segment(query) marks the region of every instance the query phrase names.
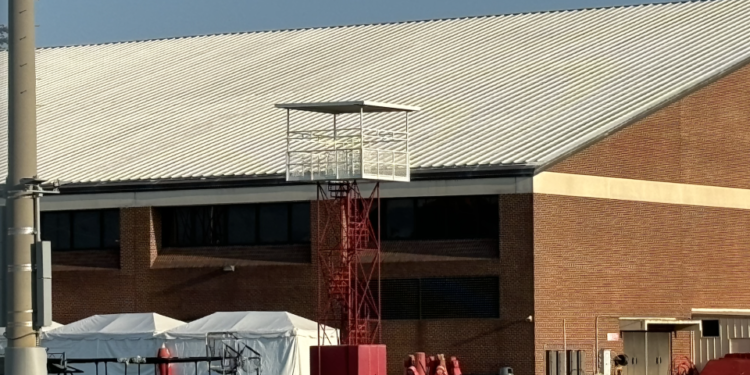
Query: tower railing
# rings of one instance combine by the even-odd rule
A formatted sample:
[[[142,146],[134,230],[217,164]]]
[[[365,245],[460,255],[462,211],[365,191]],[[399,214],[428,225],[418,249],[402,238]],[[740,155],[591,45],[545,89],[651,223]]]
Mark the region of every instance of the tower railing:
[[[419,110],[415,107],[363,101],[352,102],[281,104],[276,106],[287,110],[286,181],[313,182],[317,184],[314,226],[314,243],[318,268],[318,299],[317,320],[319,324],[319,344],[367,345],[381,343],[380,267],[381,257],[379,224],[380,203],[380,181],[410,181],[409,132],[409,113]],[[377,181],[373,190],[368,196],[361,195],[357,180]],[[320,114],[330,117],[330,128],[320,127]],[[365,127],[365,115],[374,112],[381,114]],[[292,111],[306,112],[299,122],[292,122]],[[341,332],[339,337],[330,337],[328,327],[338,327]],[[388,113],[402,117],[403,121],[387,121]],[[370,215],[376,215],[372,221]]]

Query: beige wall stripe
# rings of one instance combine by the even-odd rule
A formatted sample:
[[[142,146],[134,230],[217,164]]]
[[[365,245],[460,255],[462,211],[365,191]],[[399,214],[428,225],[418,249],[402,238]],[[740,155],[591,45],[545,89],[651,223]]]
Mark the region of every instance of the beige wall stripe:
[[[729,208],[750,209],[750,190],[699,185],[683,184],[650,181],[603,177],[546,172],[542,172],[533,178],[533,193],[609,199],[675,204]]]

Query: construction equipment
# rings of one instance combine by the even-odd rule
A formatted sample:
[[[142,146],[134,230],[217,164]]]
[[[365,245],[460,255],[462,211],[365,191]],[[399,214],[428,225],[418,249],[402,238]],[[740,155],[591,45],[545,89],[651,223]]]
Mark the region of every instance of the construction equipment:
[[[208,333],[206,339],[207,357],[220,357],[219,365],[209,365],[211,372],[223,375],[248,375],[252,374],[261,375],[261,357],[260,353],[256,351],[240,340],[232,333],[219,332],[217,333]]]

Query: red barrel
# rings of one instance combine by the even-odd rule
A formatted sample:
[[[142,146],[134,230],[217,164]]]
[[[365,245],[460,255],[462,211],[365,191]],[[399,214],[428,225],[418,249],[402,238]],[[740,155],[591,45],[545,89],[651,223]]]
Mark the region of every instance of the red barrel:
[[[173,375],[171,365],[166,363],[163,363],[158,365],[160,375]],[[161,347],[158,351],[157,356],[159,358],[170,358],[170,353],[168,349],[166,347],[163,343]]]
[[[426,354],[423,352],[417,352],[415,356],[416,358],[416,365],[417,375],[428,375],[427,372],[427,367]]]

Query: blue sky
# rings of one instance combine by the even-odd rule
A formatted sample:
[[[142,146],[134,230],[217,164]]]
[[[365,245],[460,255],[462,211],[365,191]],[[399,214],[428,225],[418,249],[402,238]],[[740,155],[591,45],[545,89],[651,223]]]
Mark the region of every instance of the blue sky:
[[[42,46],[52,46],[95,43],[231,32],[384,22],[549,10],[635,4],[664,1],[634,0],[38,0],[37,5],[37,45]],[[7,19],[7,0],[1,0],[0,19]]]

